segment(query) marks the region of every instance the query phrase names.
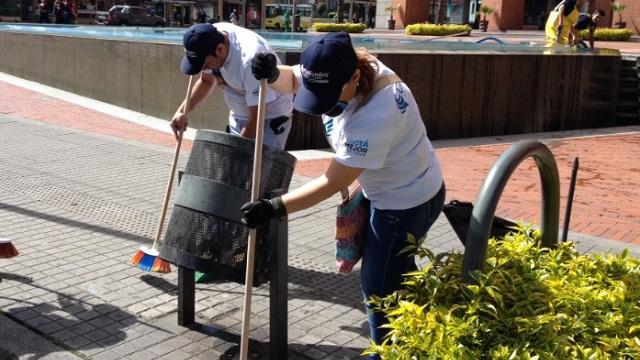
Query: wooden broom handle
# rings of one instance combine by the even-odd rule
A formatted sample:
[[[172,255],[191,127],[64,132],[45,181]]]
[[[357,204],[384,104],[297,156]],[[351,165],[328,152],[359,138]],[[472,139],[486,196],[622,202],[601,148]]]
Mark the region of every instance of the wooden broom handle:
[[[175,175],[175,171],[177,166],[184,130],[178,132],[178,137],[171,166],[170,173],[165,194],[163,205],[161,212],[158,226],[156,232],[154,242],[152,246],[155,249],[160,239],[168,207],[171,192]],[[185,102],[184,109],[184,115],[188,115],[190,96],[191,98],[193,76],[190,76],[189,79]]]
[[[245,280],[245,290],[242,327],[241,336],[240,360],[247,360],[251,309],[252,289],[253,281],[256,234],[256,229],[250,229],[248,239],[247,262]],[[265,114],[265,103],[267,82],[265,78],[260,81],[258,111],[256,126],[256,131],[254,157],[252,177],[251,198],[252,202],[257,201],[259,196],[260,182],[262,162],[262,156]]]

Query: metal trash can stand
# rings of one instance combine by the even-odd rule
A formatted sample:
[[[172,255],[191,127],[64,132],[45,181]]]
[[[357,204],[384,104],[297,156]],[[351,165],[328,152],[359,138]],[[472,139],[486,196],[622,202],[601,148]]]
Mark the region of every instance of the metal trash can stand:
[[[208,130],[198,130],[187,165],[174,201],[174,205],[165,236],[159,248],[161,257],[177,265],[214,275],[215,279],[244,283],[245,279],[248,228],[240,222],[242,215],[240,207],[250,199],[253,157],[255,141],[221,132]],[[260,189],[259,194],[260,198],[268,197],[273,193],[288,189],[293,173],[296,160],[294,156],[284,151],[264,145]],[[268,230],[266,226],[257,231],[254,277],[254,287],[269,280],[269,261]]]

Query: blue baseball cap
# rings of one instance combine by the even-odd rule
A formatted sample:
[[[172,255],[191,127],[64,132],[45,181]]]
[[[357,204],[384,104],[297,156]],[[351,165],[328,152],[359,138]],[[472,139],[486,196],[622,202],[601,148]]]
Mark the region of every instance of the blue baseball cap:
[[[302,77],[302,84],[297,93],[294,100],[294,107],[299,111],[310,114],[319,115],[327,112],[333,108],[338,101],[344,85],[349,81],[357,67],[357,57],[348,33],[344,32],[329,33],[313,40],[304,50],[300,59],[300,66]]]
[[[215,49],[219,44],[224,42],[224,36],[212,24],[199,23],[188,28],[183,37],[183,45],[185,49],[185,54],[180,67],[182,72],[188,75],[194,75],[202,71],[206,57],[214,53]]]

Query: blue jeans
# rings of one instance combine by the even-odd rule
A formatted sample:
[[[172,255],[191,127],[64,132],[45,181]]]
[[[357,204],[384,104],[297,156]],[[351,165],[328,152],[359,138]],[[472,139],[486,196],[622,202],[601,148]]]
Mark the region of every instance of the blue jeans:
[[[414,208],[403,210],[380,210],[372,207],[369,227],[365,244],[361,270],[361,285],[366,302],[372,294],[383,297],[392,293],[400,288],[403,281],[403,274],[417,269],[414,256],[406,254],[397,255],[407,244],[407,234],[410,233],[417,239],[423,238],[439,215],[443,207],[446,193],[444,183],[440,190],[432,199]],[[367,301],[367,309],[371,339],[380,344],[384,336],[388,331],[379,327],[387,322],[383,313],[373,312]],[[372,355],[371,359],[378,359]]]

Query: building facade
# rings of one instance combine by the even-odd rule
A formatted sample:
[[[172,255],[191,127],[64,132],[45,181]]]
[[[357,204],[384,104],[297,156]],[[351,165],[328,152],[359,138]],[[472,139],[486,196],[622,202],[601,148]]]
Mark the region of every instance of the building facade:
[[[481,5],[488,5],[495,9],[494,13],[488,16],[490,31],[521,30],[531,30],[542,29],[548,13],[558,4],[561,0],[377,0],[378,8],[376,20],[376,28],[384,28],[390,16],[389,11],[384,10],[391,6],[398,7],[393,15],[396,22],[396,29],[401,29],[406,25],[428,21],[432,23],[442,22],[449,23],[476,23],[478,19],[476,13]],[[627,7],[622,13],[622,20],[626,23],[626,27],[636,33],[640,33],[640,0],[615,0]],[[609,27],[619,20],[619,14],[612,14],[611,7],[612,0],[587,0],[583,11],[592,11],[597,8],[605,11],[606,16],[602,26]]]

